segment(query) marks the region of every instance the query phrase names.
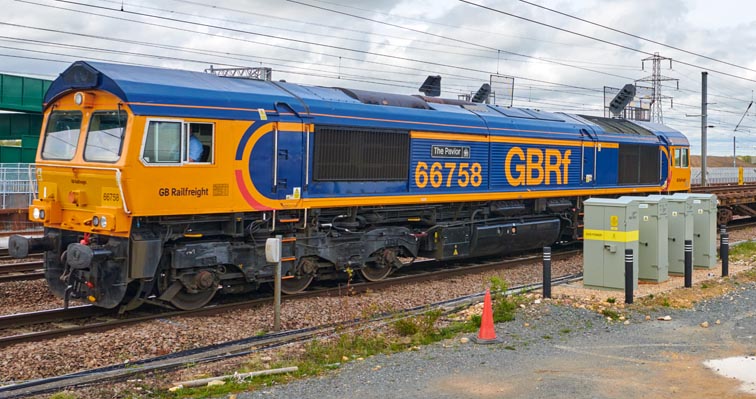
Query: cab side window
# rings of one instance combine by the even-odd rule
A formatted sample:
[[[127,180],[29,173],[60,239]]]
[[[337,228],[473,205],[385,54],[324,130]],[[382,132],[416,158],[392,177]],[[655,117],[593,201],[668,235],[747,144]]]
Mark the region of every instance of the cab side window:
[[[687,168],[689,165],[689,149],[685,148],[683,148],[681,152],[681,167]]]
[[[681,165],[681,149],[677,148],[675,149],[674,150],[674,155],[673,166],[676,167],[680,167]]]
[[[196,163],[214,163],[214,125],[210,123],[186,123],[187,136],[186,141],[188,144],[183,158],[185,162]]]
[[[179,164],[181,161],[181,153],[182,144],[181,136],[182,126],[181,122],[155,121],[150,121],[146,134],[142,158],[145,163],[152,164]]]

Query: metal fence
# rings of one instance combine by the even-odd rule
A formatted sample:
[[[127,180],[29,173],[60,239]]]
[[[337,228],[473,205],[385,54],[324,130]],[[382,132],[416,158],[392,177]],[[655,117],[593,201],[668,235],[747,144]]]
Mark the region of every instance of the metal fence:
[[[0,231],[4,232],[11,231],[16,231],[35,230],[40,228],[40,224],[28,221],[27,214],[28,208],[37,194],[37,183],[32,165],[27,163],[0,163]]]
[[[0,163],[0,209],[26,209],[32,202],[37,191],[36,181],[33,170],[28,163]]]
[[[735,167],[719,167],[715,168],[707,168],[707,184],[738,184],[738,174],[739,168]],[[752,183],[756,182],[756,168],[752,167],[749,168],[743,167],[743,177],[744,183]],[[701,167],[691,167],[691,180],[693,185],[701,185]]]

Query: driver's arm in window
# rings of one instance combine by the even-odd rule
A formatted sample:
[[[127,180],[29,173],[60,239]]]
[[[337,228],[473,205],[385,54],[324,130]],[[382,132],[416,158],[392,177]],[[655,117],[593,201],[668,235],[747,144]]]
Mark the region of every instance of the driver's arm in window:
[[[203,152],[203,146],[200,140],[194,134],[190,134],[189,143],[189,149],[188,162],[200,162]]]

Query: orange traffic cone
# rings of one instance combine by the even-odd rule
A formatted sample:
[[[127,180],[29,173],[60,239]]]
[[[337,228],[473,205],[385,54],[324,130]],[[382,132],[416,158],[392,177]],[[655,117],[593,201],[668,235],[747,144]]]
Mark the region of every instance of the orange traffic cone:
[[[488,288],[485,293],[483,310],[481,320],[481,324],[478,335],[472,338],[473,341],[478,344],[487,344],[500,343],[503,341],[495,336],[496,335],[494,327],[491,294]]]

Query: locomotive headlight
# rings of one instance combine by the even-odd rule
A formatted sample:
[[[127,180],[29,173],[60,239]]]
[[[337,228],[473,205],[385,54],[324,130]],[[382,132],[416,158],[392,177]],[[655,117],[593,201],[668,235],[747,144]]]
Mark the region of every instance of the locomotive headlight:
[[[45,210],[43,209],[42,208],[39,212],[39,219],[44,220],[45,218]]]
[[[92,226],[97,227],[98,227],[100,223],[100,218],[99,220],[98,216],[93,216],[92,221]]]
[[[83,102],[84,98],[84,94],[81,92],[77,92],[76,94],[75,92],[74,100],[77,105],[81,106]]]
[[[108,222],[106,217],[105,216],[101,216],[100,219],[100,225],[103,229],[107,228],[107,224]]]
[[[34,208],[32,214],[35,220],[40,218],[40,212],[39,208]]]

